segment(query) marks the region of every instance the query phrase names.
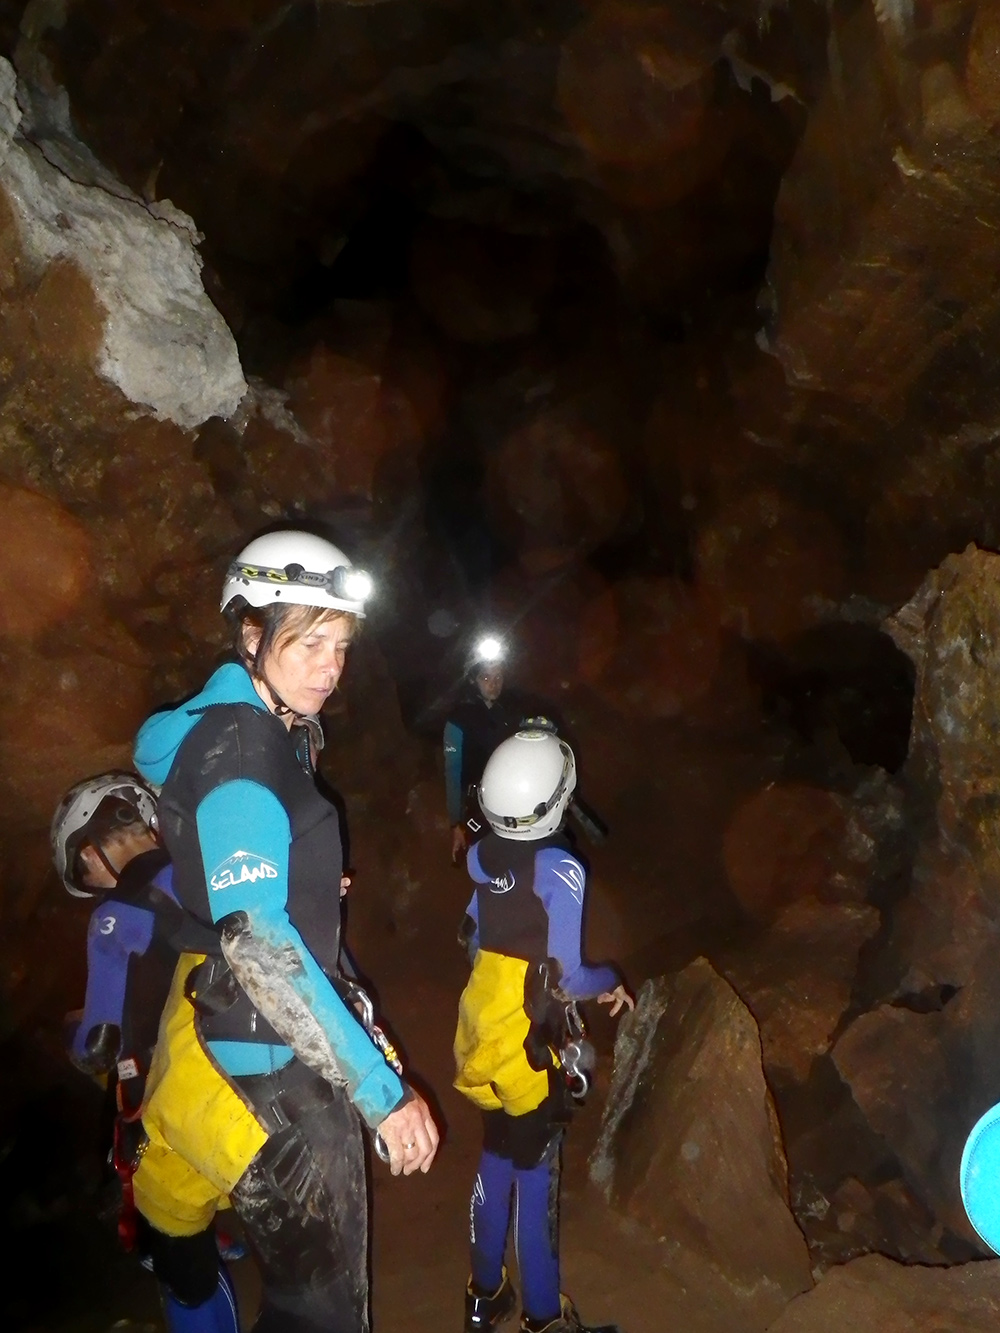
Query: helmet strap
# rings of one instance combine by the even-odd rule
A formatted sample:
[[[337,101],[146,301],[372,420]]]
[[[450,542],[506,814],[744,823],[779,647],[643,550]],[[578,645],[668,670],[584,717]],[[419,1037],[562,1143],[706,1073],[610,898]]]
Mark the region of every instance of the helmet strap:
[[[83,845],[89,847],[96,855],[107,872],[112,878],[116,885],[120,879],[121,871],[112,864],[107,855],[103,847],[95,840],[87,839]]]

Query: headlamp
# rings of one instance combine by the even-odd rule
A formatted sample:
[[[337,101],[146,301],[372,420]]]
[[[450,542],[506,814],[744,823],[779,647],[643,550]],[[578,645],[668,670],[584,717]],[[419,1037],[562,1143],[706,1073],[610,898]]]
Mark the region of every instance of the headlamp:
[[[339,566],[328,575],[333,595],[350,601],[364,602],[371,596],[373,589],[373,580],[367,572],[361,569],[343,566]]]
[[[505,645],[499,638],[493,635],[485,635],[475,644],[475,659],[478,664],[493,665],[502,661],[505,655]]]
[[[269,584],[282,584],[323,589],[331,596],[340,600],[363,603],[373,592],[373,580],[367,572],[356,567],[340,566],[325,573],[310,571],[298,564],[290,564],[281,568],[273,568],[246,564],[237,561],[229,568],[228,577]]]

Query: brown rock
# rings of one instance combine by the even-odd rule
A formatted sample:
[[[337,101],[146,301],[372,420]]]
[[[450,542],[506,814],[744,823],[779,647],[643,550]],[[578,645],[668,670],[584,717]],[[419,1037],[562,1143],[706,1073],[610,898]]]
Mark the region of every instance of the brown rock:
[[[404,444],[416,448],[422,437],[421,425],[401,392],[385,384],[381,374],[320,344],[314,348],[305,366],[288,378],[288,407],[316,447],[329,456],[321,462],[303,448],[293,451],[291,480],[282,484],[285,491],[302,489],[303,499],[314,502],[316,479],[332,495],[334,480],[340,493],[350,491],[372,498],[374,476],[382,455]],[[260,458],[254,460],[258,468],[265,467],[278,442],[256,444]],[[313,477],[313,491],[308,490],[308,476]]]
[[[28,827],[32,821],[47,822],[62,791],[76,780],[109,766],[129,766],[132,740],[151,703],[148,694],[149,668],[92,652],[74,652],[71,656],[45,657],[30,649],[16,649],[0,656],[8,687],[0,704],[0,769],[6,798],[21,812]]]
[[[489,460],[486,489],[493,506],[494,523],[507,541],[514,541],[522,553],[541,555],[550,569],[598,546],[616,531],[628,502],[628,488],[616,452],[606,440],[567,409],[553,409],[540,414],[509,436]]]
[[[715,604],[678,580],[663,578],[630,578],[617,583],[589,605],[580,629],[580,674],[619,710],[646,717],[675,717],[710,691],[719,665],[720,635]]]
[[[463,343],[488,344],[525,336],[536,328],[543,300],[553,280],[553,259],[545,238],[511,234],[449,221],[427,222],[414,240],[411,264],[412,287],[419,304],[447,335]]]
[[[787,902],[806,896],[825,898],[838,895],[829,893],[832,861],[845,836],[845,814],[840,801],[832,792],[802,784],[771,784],[746,799],[732,815],[723,839],[723,858],[730,886],[748,916],[767,921]]]
[[[680,1248],[695,1252],[744,1297],[747,1328],[776,1317],[788,1299],[812,1285],[807,1247],[788,1209],[786,1166],[776,1114],[761,1070],[759,1037],[753,1018],[731,988],[703,958],[675,976],[645,983],[634,1016],[621,1026],[616,1048],[615,1070],[600,1139],[591,1162],[591,1176],[606,1192],[610,1201]]]
[[[1000,4],[995,0],[981,0],[977,5],[968,43],[965,72],[966,88],[973,106],[988,124],[993,125],[1000,119]]]
[[[803,1083],[808,1078],[813,1059],[827,1052],[838,1024],[849,1003],[861,948],[877,931],[881,917],[875,908],[854,904],[830,904],[809,897],[789,905],[751,947],[721,955],[716,964],[750,1010],[759,1026],[764,1067],[769,1077]]]
[[[710,87],[707,76],[711,53],[680,31],[671,11],[605,2],[572,33],[562,48],[558,81],[558,100],[565,117],[588,152],[599,162],[632,168],[654,164],[689,144],[698,136]]]
[[[875,1333],[992,1333],[1000,1316],[1000,1263],[976,1263],[947,1268],[932,1268],[898,1264],[879,1255],[868,1255],[827,1273],[814,1290],[794,1300],[771,1327],[770,1333]]]
[[[956,993],[950,988],[911,998],[912,1009],[886,1004],[856,1019],[835,1045],[832,1058],[873,1130],[880,1135],[901,1162],[906,1180],[945,1225],[980,1251],[982,1247],[966,1217],[959,1193],[959,1166],[966,1137],[980,1115],[1000,1099],[996,1052],[1000,1036],[1000,983],[995,972],[996,944],[983,954],[969,983]]]
[[[0,600],[0,634],[19,639],[35,639],[44,629],[58,624],[86,595],[93,595],[95,577],[93,549],[85,527],[58,504],[33,492],[0,485]]]
[[[754,491],[725,507],[699,535],[697,545],[698,579],[720,595],[722,620],[748,639],[784,641],[819,621],[824,602],[839,601],[846,591],[843,543],[831,522],[819,512],[805,509],[772,488]]]

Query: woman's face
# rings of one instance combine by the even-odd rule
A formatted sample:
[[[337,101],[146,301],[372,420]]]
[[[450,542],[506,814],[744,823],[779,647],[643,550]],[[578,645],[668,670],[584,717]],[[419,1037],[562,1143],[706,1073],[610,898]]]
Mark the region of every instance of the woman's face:
[[[293,712],[305,715],[318,713],[337,685],[344,667],[347,649],[352,638],[353,624],[352,619],[341,616],[317,622],[301,636],[280,640],[268,653],[262,665],[266,681]],[[260,631],[250,630],[247,635],[247,647],[253,652]]]

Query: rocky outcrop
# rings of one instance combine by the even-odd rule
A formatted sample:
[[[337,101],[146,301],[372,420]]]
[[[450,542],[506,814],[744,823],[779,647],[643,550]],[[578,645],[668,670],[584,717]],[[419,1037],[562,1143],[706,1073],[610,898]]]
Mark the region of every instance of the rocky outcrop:
[[[679,1248],[693,1251],[728,1283],[743,1305],[743,1327],[761,1327],[776,1316],[790,1297],[812,1286],[808,1250],[788,1207],[786,1167],[777,1117],[761,1068],[760,1042],[755,1021],[732,989],[704,958],[673,977],[646,983],[632,1019],[623,1024],[616,1047],[615,1071],[599,1142],[591,1161],[591,1174],[612,1203]]]
[[[1000,934],[1000,874],[995,809],[1000,780],[995,741],[1000,720],[996,683],[1000,657],[1000,556],[970,548],[933,571],[913,599],[888,621],[888,630],[916,665],[916,691],[910,753],[906,768],[909,816],[918,835],[910,892],[893,908],[891,930],[879,963],[884,1002],[856,1019],[839,1040],[832,1055],[858,1106],[901,1163],[906,1181],[951,1231],[976,1249],[980,1245],[964,1214],[958,1190],[958,1168],[965,1139],[978,1117],[1000,1098],[995,1052],[1000,1038],[1000,991],[995,974]]]
[[[813,1060],[826,1053],[850,999],[861,948],[877,931],[881,919],[876,909],[861,904],[825,903],[806,897],[788,906],[766,931],[748,947],[718,956],[715,962],[755,1017],[759,1028],[764,1068],[769,1078],[802,1083],[808,1078]]]
[[[79,266],[92,286],[104,317],[96,364],[100,373],[132,402],[189,430],[211,417],[232,415],[246,389],[234,340],[224,320],[205,294],[197,248],[200,239],[191,219],[167,203],[150,207],[122,185],[117,193],[105,186],[81,184],[66,172],[66,144],[62,144],[58,167],[48,161],[41,147],[20,135],[21,116],[13,67],[0,58],[0,186],[9,201],[26,258],[40,267],[67,260]]]
[[[812,1291],[793,1301],[768,1333],[869,1333],[987,1333],[992,1333],[1000,1316],[1000,1263],[970,1264],[949,1268],[929,1268],[897,1264],[879,1255],[869,1255],[828,1273]]]

